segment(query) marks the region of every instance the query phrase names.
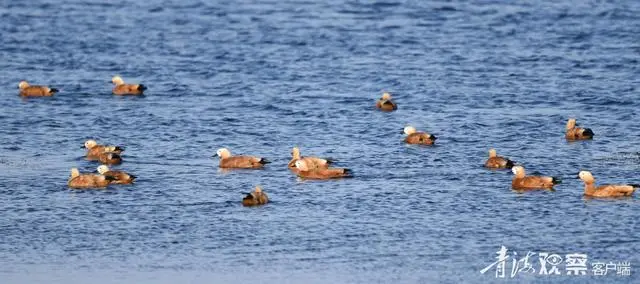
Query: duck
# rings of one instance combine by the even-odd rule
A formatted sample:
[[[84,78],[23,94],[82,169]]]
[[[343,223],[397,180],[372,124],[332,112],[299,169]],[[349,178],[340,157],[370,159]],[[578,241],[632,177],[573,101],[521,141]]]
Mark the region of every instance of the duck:
[[[592,174],[588,171],[580,171],[578,175],[579,179],[583,181],[585,185],[584,190],[584,195],[588,197],[625,197],[632,196],[635,191],[640,185],[636,184],[616,185],[602,185],[596,187],[595,183],[595,179]]]
[[[97,157],[101,154],[106,153],[114,153],[120,155],[124,150],[124,148],[120,146],[106,145],[100,145],[94,140],[86,140],[83,147],[87,149],[87,155],[88,157],[93,156]]]
[[[428,133],[422,132],[417,132],[415,128],[411,126],[407,126],[403,129],[403,133],[407,135],[406,136],[404,140],[404,142],[408,144],[427,145],[433,145],[435,142],[437,138],[433,135]]]
[[[220,158],[219,167],[222,168],[231,168],[254,169],[263,168],[265,164],[271,163],[267,159],[259,157],[251,156],[232,156],[230,151],[225,148],[219,148],[214,156],[215,158],[216,156]]]
[[[267,195],[262,189],[260,186],[256,186],[253,192],[247,193],[246,194],[242,201],[243,206],[250,206],[263,205],[269,202],[268,196]]]
[[[546,189],[553,189],[553,186],[560,183],[560,180],[554,177],[546,176],[526,176],[524,167],[520,166],[515,166],[511,168],[513,173],[514,173],[514,177],[512,181],[512,188],[518,190]]]
[[[317,168],[328,168],[331,163],[334,162],[330,159],[326,159],[315,157],[302,157],[300,153],[300,149],[297,147],[293,147],[292,152],[292,158],[288,164],[288,168],[291,170],[297,170],[295,162],[301,159],[307,162],[310,168],[314,169]]]
[[[75,189],[98,188],[104,188],[108,186],[112,182],[113,178],[102,175],[86,174],[81,174],[77,168],[71,168],[71,174],[70,178],[68,182],[68,186]]]
[[[122,158],[119,154],[111,152],[104,152],[95,157],[88,157],[89,160],[97,160],[103,164],[110,165],[118,165],[122,163]]]
[[[397,106],[392,100],[390,93],[386,92],[384,92],[379,100],[377,100],[376,105],[377,108],[383,111],[389,112],[397,110]]]
[[[498,156],[496,150],[492,148],[492,149],[489,150],[489,157],[485,163],[484,165],[486,168],[497,169],[510,169],[514,166],[514,162],[504,157]]]
[[[295,163],[297,169],[296,174],[300,177],[306,179],[326,179],[343,178],[352,177],[352,172],[350,169],[342,168],[321,168],[311,169],[308,164],[305,160],[299,159]]]
[[[111,177],[112,179],[111,183],[114,184],[132,184],[137,177],[133,175],[127,173],[123,171],[116,171],[110,170],[108,166],[106,165],[100,165],[97,169],[98,173],[107,177]]]
[[[45,86],[34,85],[30,85],[27,81],[21,81],[18,86],[19,90],[20,90],[19,95],[23,97],[37,97],[52,96],[59,91],[58,89]]]
[[[594,135],[594,133],[591,129],[587,128],[585,128],[577,127],[576,119],[574,118],[570,118],[567,123],[566,126],[566,131],[565,136],[566,140],[571,141],[582,140],[586,140],[593,139]]]
[[[143,93],[147,88],[145,85],[141,84],[126,84],[123,79],[119,76],[114,76],[112,79],[112,83],[115,85],[112,91],[114,95],[142,95]]]

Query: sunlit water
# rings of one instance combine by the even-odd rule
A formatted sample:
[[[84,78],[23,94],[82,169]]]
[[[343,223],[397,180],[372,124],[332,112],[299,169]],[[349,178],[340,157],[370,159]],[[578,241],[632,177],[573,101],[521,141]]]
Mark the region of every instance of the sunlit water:
[[[574,179],[579,169],[591,170],[599,183],[640,182],[639,167],[640,1],[568,1],[558,4],[513,4],[509,1],[214,1],[70,1],[0,1],[0,77],[2,102],[0,117],[0,282],[6,283],[432,283],[495,282],[495,269],[481,275],[480,270],[492,263],[502,244],[522,256],[527,252],[588,253],[589,263],[631,261],[631,276],[540,276],[538,256],[531,258],[537,274],[519,273],[511,282],[639,282],[640,261],[638,197],[620,200],[584,200],[582,181]],[[92,172],[98,164],[83,159],[82,143],[90,138],[127,147],[121,168],[140,177],[136,184],[95,191],[72,191],[65,186],[71,167]],[[490,147],[526,166],[529,172],[560,176],[564,181],[555,192],[542,191],[520,194],[510,190],[511,172],[482,169]],[[354,179],[312,182],[299,180],[286,169],[292,146],[300,146],[303,154],[337,158],[339,166],[353,168]],[[228,147],[233,153],[263,156],[273,161],[265,170],[220,172],[212,155],[219,147]],[[570,115],[596,132],[594,141],[567,144],[563,137],[564,124]],[[415,147],[402,144],[402,128],[409,124],[439,136],[436,147]],[[110,78],[115,75],[150,86],[144,97],[112,96]],[[62,91],[51,98],[19,99],[17,87],[19,80],[51,85]],[[242,193],[261,183],[273,202],[260,208],[241,207]],[[383,89],[391,91],[400,107],[395,113],[381,113],[372,107]]]

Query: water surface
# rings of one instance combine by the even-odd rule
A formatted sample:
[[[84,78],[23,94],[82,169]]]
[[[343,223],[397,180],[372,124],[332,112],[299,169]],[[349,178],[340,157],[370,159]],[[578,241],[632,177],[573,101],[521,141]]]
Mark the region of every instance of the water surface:
[[[503,244],[521,256],[527,252],[586,253],[591,261],[631,261],[632,276],[583,277],[520,275],[510,281],[580,283],[639,282],[635,269],[640,263],[638,197],[621,200],[584,200],[582,182],[574,178],[580,169],[591,170],[600,183],[639,182],[640,136],[638,89],[640,82],[640,1],[562,1],[558,3],[512,3],[508,1],[215,1],[26,1],[0,1],[0,95],[4,98],[0,115],[0,275],[4,283],[247,283],[480,283],[495,282],[494,271],[480,274]],[[98,165],[83,159],[82,143],[90,138],[127,147],[121,168],[140,177],[136,184],[95,191],[72,191],[66,187],[70,167],[92,172]],[[542,191],[519,194],[510,190],[511,172],[486,170],[481,167],[490,147],[526,166],[529,172],[563,177],[555,192]],[[299,180],[286,169],[292,146],[300,146],[303,154],[335,158],[356,173],[353,179],[313,182]],[[262,156],[274,161],[263,170],[221,172],[211,155],[222,146],[236,153]],[[568,117],[574,117],[597,133],[593,142],[565,143],[562,132]],[[16,87],[20,80],[52,85],[62,91],[51,98],[19,99]],[[112,96],[110,78],[115,75],[150,86],[144,97]],[[404,146],[401,129],[409,124],[438,136],[437,147]],[[242,208],[240,198],[256,184],[261,184],[274,202],[259,208]],[[380,113],[372,107],[383,90],[391,91],[400,108],[394,113]]]

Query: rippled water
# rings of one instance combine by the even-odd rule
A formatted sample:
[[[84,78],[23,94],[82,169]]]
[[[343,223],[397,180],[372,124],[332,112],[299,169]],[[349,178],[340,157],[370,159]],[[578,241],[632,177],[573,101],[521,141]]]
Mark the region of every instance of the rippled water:
[[[510,282],[639,282],[638,196],[622,200],[584,200],[581,180],[573,179],[580,169],[591,170],[600,183],[640,182],[638,99],[640,48],[640,1],[571,1],[519,4],[508,1],[216,1],[67,1],[0,1],[0,94],[4,98],[0,114],[0,272],[3,283],[182,283],[186,282],[373,283],[495,282],[495,272],[480,273],[502,245],[518,252],[586,253],[591,261],[631,261],[631,276],[548,276],[520,274]],[[121,168],[140,176],[137,184],[96,191],[71,191],[66,185],[70,167],[91,171],[98,165],[84,160],[81,145],[88,138],[127,147]],[[482,169],[489,147],[525,165],[529,171],[565,178],[555,192],[514,193],[510,188],[511,173]],[[356,173],[355,179],[313,182],[297,180],[286,168],[292,146],[300,146],[303,154],[333,157]],[[220,147],[228,147],[233,153],[263,156],[273,161],[264,170],[221,172],[211,155]],[[111,95],[110,77],[117,74],[150,87],[144,97],[118,97]],[[404,146],[400,132],[407,123],[439,136],[436,147]],[[595,131],[596,139],[581,143],[565,143],[562,128],[570,115]],[[51,85],[62,90],[52,98],[20,99],[16,88],[19,80]],[[261,183],[273,202],[257,209],[241,207],[242,193]],[[372,108],[383,90],[392,91],[400,109],[385,114]]]

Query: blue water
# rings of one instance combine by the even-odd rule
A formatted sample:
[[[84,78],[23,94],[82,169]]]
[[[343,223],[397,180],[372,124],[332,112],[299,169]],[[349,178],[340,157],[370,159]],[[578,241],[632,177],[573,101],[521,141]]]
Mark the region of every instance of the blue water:
[[[254,1],[93,1],[85,0],[43,1],[0,1],[0,214],[0,283],[496,283],[494,269],[482,275],[479,271],[491,263],[502,245],[522,256],[527,252],[586,253],[591,262],[631,262],[631,276],[548,276],[526,273],[507,278],[506,282],[629,283],[640,281],[639,196],[621,200],[585,200],[581,181],[574,178],[580,169],[591,170],[599,183],[640,183],[640,125],[638,121],[640,73],[640,1],[522,1]],[[137,184],[96,191],[76,191],[66,188],[70,167],[92,172],[98,165],[83,158],[82,143],[90,138],[127,147],[120,168],[139,176]],[[510,189],[511,172],[486,170],[481,167],[490,148],[526,166],[528,172],[563,177],[555,192],[516,193]],[[356,176],[352,180],[300,181],[286,169],[292,146],[300,146],[303,154],[337,158],[339,166],[351,168]],[[211,155],[222,146],[235,153],[262,156],[274,161],[263,170],[221,172]],[[438,136],[437,147],[404,146],[400,130],[409,124]],[[567,144],[562,134],[568,117],[573,117],[596,133],[594,141]],[[115,75],[150,87],[144,97],[112,96],[110,78]],[[22,99],[17,96],[20,79],[61,89],[53,98]],[[242,208],[242,193],[260,183],[273,201],[264,207]],[[400,108],[394,113],[377,112],[373,106],[383,90],[391,91]],[[537,254],[531,261],[539,271]]]

